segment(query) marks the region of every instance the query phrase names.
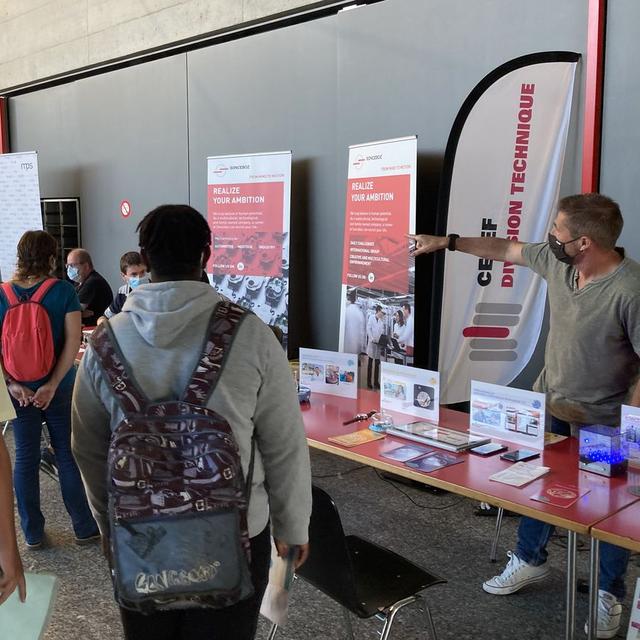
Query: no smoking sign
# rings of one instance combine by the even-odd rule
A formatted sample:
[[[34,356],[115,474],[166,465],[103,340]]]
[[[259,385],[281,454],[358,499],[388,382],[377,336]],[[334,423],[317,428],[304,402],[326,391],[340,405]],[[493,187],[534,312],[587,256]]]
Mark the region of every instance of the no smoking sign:
[[[120,211],[123,218],[127,218],[130,217],[132,210],[130,202],[127,200],[123,200],[120,204]]]

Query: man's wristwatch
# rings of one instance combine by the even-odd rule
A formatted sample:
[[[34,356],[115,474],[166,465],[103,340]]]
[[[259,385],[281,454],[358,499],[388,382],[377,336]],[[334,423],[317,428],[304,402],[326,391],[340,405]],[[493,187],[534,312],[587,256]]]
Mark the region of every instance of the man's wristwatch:
[[[449,241],[448,242],[447,249],[450,251],[455,251],[456,249],[456,241],[460,236],[457,234],[450,234],[447,236]]]

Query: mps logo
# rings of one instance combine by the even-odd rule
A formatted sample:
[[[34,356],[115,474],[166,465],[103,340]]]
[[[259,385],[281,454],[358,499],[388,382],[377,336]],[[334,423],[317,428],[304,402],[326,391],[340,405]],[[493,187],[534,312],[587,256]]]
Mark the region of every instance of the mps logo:
[[[507,303],[478,303],[475,308],[476,314],[473,319],[473,324],[463,329],[463,336],[470,339],[469,344],[470,348],[469,357],[470,361],[501,361],[505,362],[517,360],[517,341],[509,337],[511,332],[519,323],[522,305]]]
[[[224,176],[229,169],[228,165],[222,164],[218,164],[215,169],[213,169],[212,173],[220,177]]]
[[[365,161],[365,157],[361,155],[358,155],[352,164],[353,168],[360,169],[364,165]]]

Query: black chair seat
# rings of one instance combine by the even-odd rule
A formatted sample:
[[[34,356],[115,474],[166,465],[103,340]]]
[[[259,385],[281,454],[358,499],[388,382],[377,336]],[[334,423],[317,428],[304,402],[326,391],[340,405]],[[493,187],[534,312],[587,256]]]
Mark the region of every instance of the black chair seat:
[[[381,546],[354,535],[348,535],[346,541],[352,563],[356,587],[357,603],[340,603],[361,618],[368,618],[398,601],[415,594],[436,584],[444,583],[447,581],[434,575],[403,557]]]

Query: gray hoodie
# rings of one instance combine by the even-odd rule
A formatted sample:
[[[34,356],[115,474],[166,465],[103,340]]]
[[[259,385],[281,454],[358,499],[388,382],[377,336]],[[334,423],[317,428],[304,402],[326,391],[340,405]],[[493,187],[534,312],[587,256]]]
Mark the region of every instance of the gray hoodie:
[[[273,536],[291,545],[307,543],[311,505],[311,485],[309,456],[294,382],[283,350],[270,329],[257,316],[249,315],[240,326],[221,376],[207,405],[228,420],[238,444],[245,474],[249,465],[252,432],[256,433],[257,448],[248,520],[250,537],[257,536],[271,518]],[[214,307],[222,298],[207,284],[193,281],[182,281],[142,285],[129,295],[121,313],[110,320],[113,331],[140,387],[151,400],[176,399],[181,395],[198,360],[208,322]],[[91,505],[103,534],[107,531],[107,503],[106,462],[111,434],[124,416],[104,379],[95,354],[90,347],[82,358],[73,394],[72,425],[73,451],[81,471]]]

